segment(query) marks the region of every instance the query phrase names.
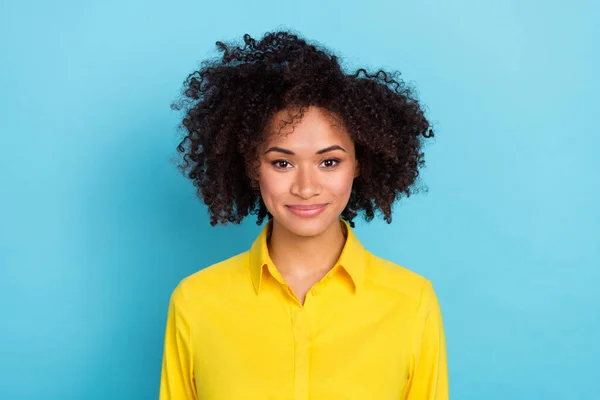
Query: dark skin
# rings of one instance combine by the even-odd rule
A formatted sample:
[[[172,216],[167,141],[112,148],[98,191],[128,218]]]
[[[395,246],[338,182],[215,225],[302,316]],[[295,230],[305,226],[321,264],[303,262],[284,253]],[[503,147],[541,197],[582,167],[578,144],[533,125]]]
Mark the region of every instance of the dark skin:
[[[211,224],[239,223],[249,215],[255,215],[257,224],[261,225],[265,219],[273,219],[273,235],[269,245],[269,250],[278,268],[294,286],[299,298],[333,266],[343,246],[341,230],[337,218],[341,217],[354,227],[354,219],[359,215],[369,222],[377,215],[391,224],[393,204],[400,198],[415,193],[419,170],[424,164],[423,144],[434,135],[419,102],[397,74],[381,70],[371,73],[361,68],[352,74],[343,70],[337,57],[327,50],[288,32],[272,32],[257,40],[246,34],[239,45],[216,42],[222,56],[206,61],[185,80],[181,100],[172,106],[185,112],[181,123],[185,136],[176,149],[184,155],[179,169],[197,186],[197,193],[207,206]],[[326,204],[325,211],[314,218],[299,218],[288,206]],[[329,148],[337,145],[344,150]]]
[[[320,109],[311,107],[296,125],[293,132],[285,134],[272,133],[265,145],[267,149],[261,156],[258,180],[262,198],[273,218],[273,228],[268,246],[270,256],[276,267],[302,304],[308,291],[332,269],[340,254],[345,243],[345,238],[338,218],[347,205],[354,179],[359,176],[359,169],[354,150],[354,145],[348,132],[336,126],[329,116]],[[295,205],[311,205],[322,204],[324,209],[319,215],[296,215],[289,209]],[[285,112],[275,115],[274,120],[285,118]]]

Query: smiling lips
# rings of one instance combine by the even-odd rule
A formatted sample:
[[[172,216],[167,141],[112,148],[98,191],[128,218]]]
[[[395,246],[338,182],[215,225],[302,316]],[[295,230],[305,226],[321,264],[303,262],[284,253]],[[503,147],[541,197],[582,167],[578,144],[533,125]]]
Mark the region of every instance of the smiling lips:
[[[311,205],[287,205],[286,207],[295,215],[302,217],[312,217],[317,215],[323,212],[326,208],[327,204],[315,204]]]

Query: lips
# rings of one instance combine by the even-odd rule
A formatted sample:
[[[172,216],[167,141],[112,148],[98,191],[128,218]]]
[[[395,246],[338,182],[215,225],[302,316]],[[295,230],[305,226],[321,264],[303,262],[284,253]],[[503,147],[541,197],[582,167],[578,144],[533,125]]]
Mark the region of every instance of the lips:
[[[322,208],[326,206],[328,204],[315,204],[311,205],[289,205],[286,207],[296,210],[314,210]]]
[[[328,204],[314,204],[310,205],[287,205],[288,210],[293,214],[300,217],[313,217],[318,215],[323,212],[326,208]]]

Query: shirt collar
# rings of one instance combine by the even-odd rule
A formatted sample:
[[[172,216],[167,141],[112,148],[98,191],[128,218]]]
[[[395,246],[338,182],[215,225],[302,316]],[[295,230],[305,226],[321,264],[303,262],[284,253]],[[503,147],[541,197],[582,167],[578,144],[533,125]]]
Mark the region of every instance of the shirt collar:
[[[351,278],[353,283],[355,294],[363,282],[365,271],[365,249],[354,233],[348,222],[340,218],[340,222],[345,230],[346,241],[341,254],[333,268],[339,266],[345,270]],[[250,260],[251,279],[257,294],[260,293],[261,284],[263,276],[264,270],[268,269],[274,273],[280,281],[281,277],[277,271],[269,255],[267,244],[268,237],[271,232],[273,221],[269,220],[253,243],[249,252]]]

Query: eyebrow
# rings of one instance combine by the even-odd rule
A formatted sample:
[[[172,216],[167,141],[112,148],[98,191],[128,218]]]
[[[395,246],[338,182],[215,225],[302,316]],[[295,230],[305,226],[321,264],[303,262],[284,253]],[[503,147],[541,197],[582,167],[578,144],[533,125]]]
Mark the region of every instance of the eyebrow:
[[[322,154],[336,150],[340,150],[344,152],[347,152],[341,146],[337,145],[333,145],[326,148],[317,151],[315,154],[319,155]],[[272,147],[267,150],[264,154],[266,154],[270,152],[278,152],[290,155],[295,155],[295,153],[289,150],[279,147]]]

